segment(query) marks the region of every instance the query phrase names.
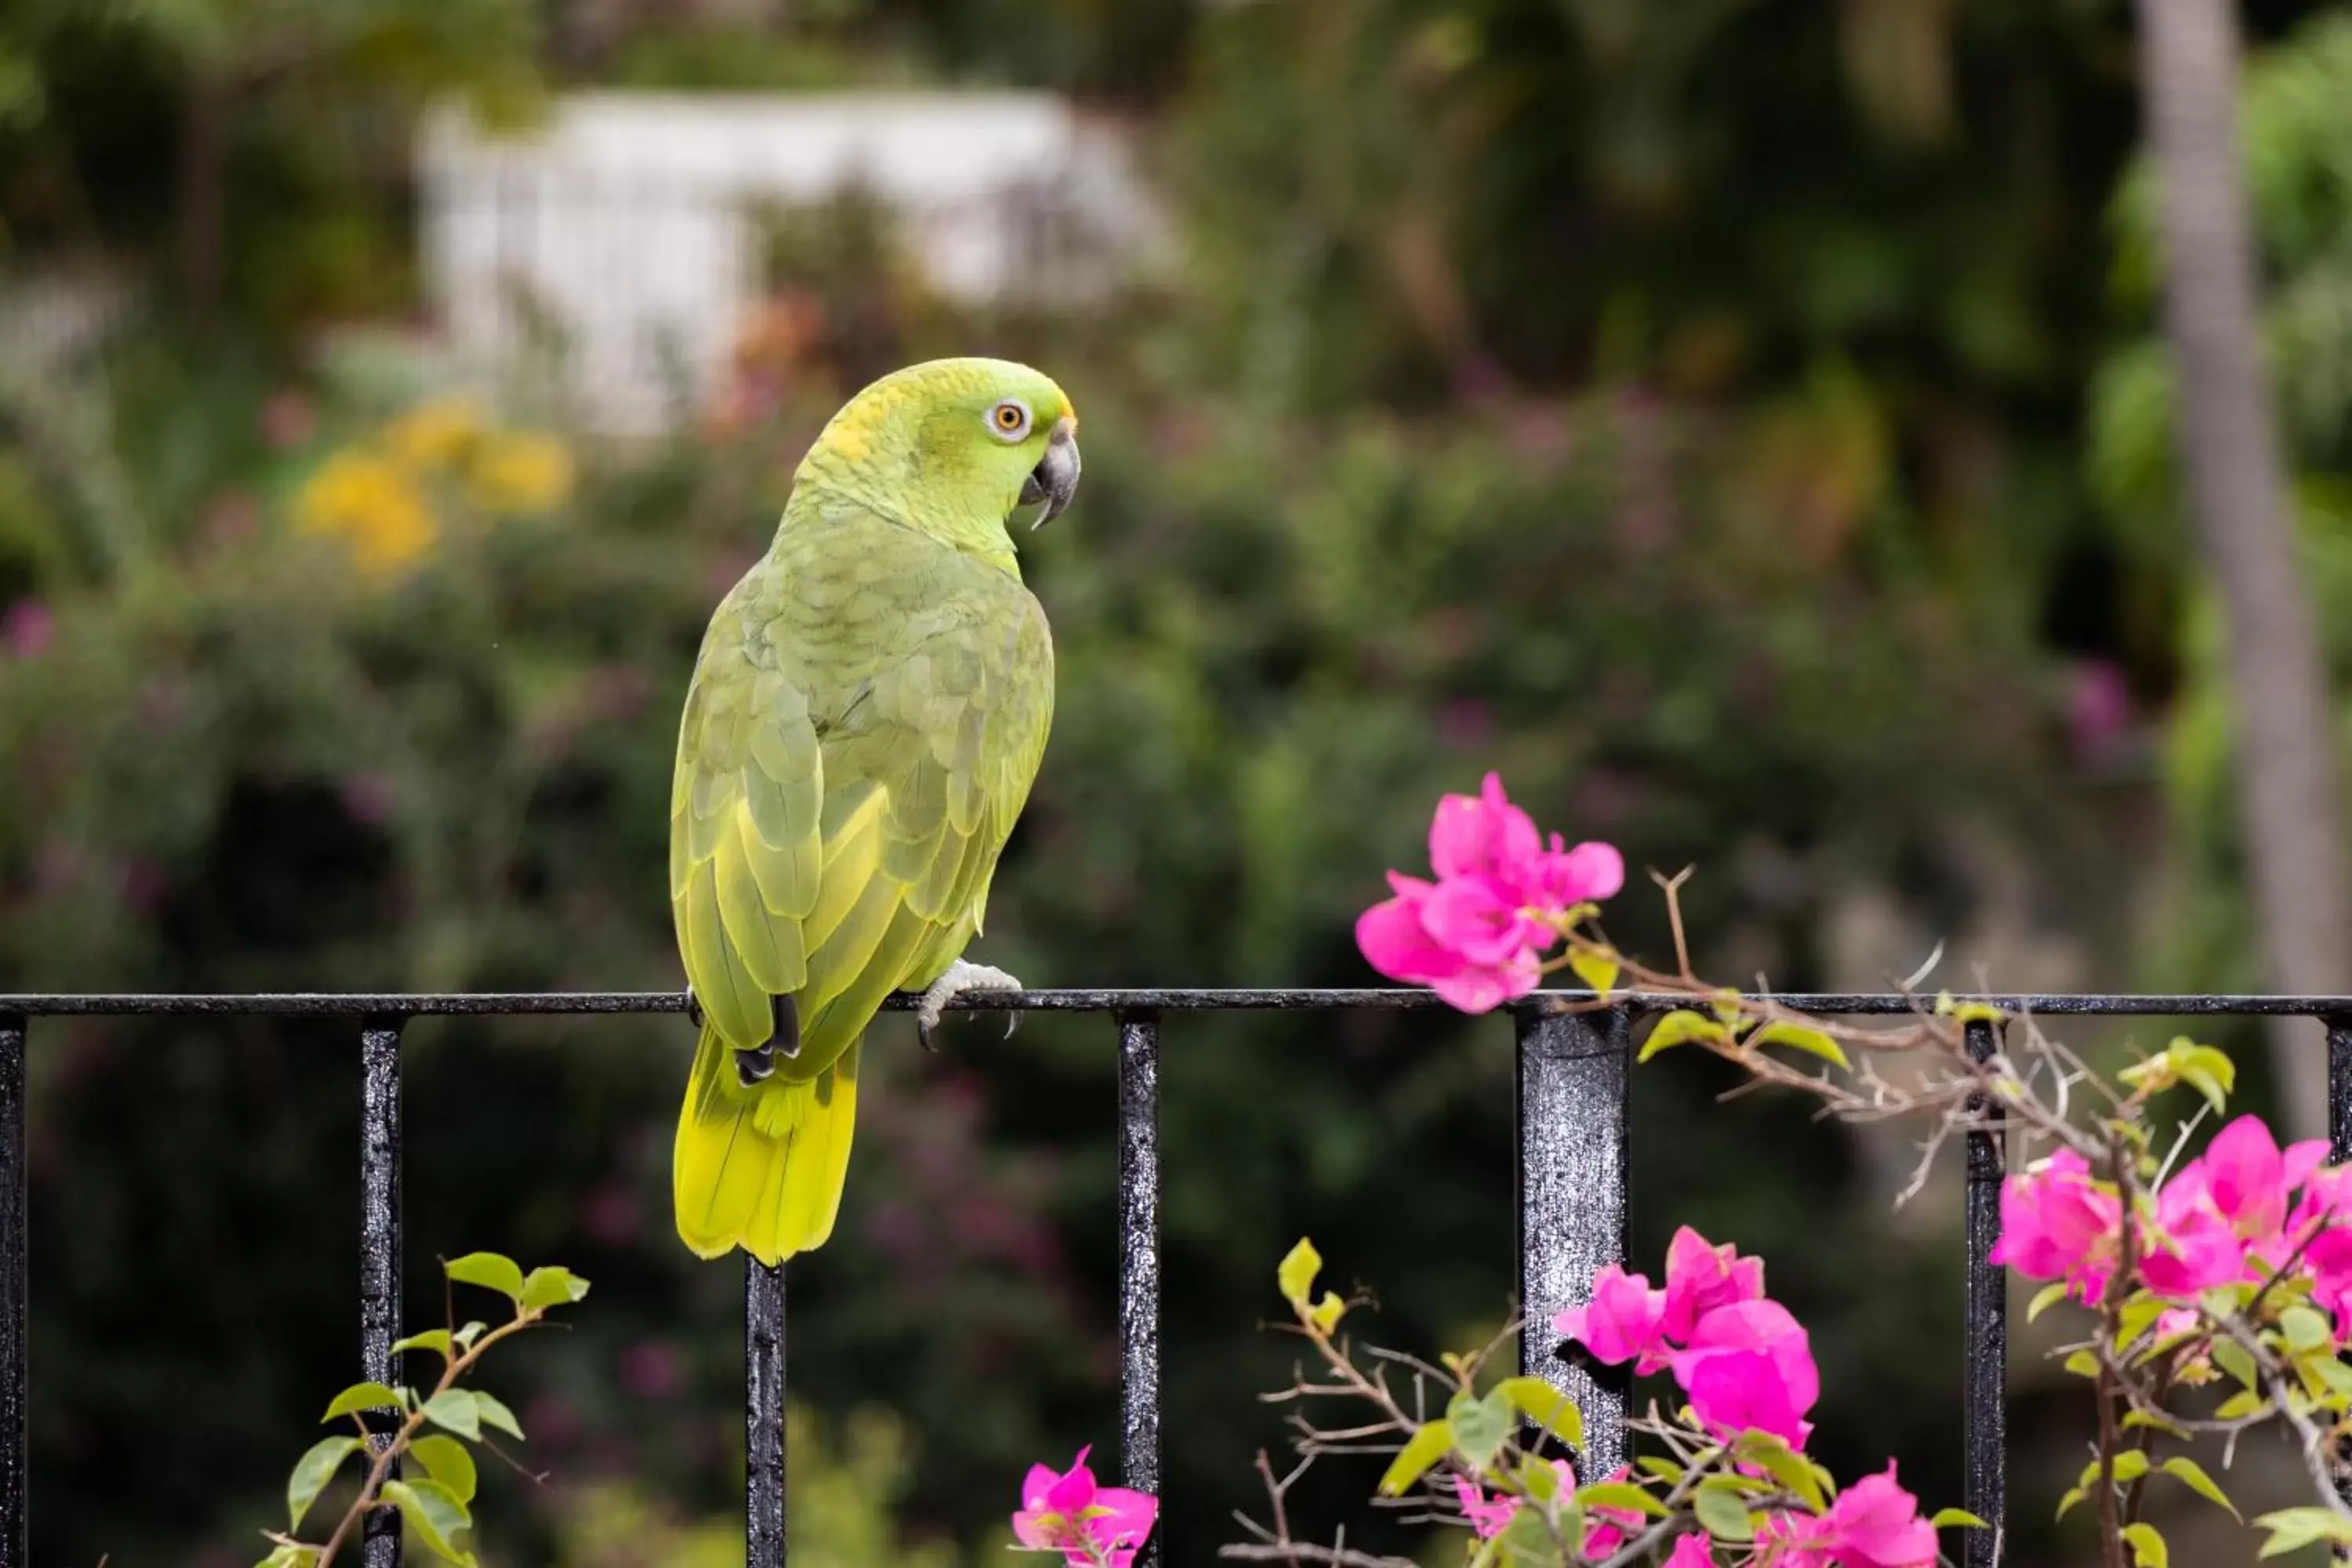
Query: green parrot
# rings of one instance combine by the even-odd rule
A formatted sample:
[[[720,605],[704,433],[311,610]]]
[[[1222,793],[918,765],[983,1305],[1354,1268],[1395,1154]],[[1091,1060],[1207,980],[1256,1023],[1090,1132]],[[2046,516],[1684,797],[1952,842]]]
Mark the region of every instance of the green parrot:
[[[862,1034],[890,992],[922,989],[919,1026],[927,1043],[945,1003],[964,991],[1019,991],[1013,977],[961,959],[982,921],[992,874],[1040,764],[1055,700],[1052,649],[1045,616],[1022,580],[1008,524],[1017,507],[1044,504],[1034,528],[1067,509],[1080,472],[1076,413],[1055,382],[1021,363],[968,357],[916,364],[876,381],[836,413],[800,465],[772,545],[723,599],[704,637],[685,707],[674,778],[669,878],[676,928],[701,1030],[673,1150],[676,1225],[686,1246],[707,1258],[740,1247],[769,1266],[825,1242],[835,1226],[851,1144]]]

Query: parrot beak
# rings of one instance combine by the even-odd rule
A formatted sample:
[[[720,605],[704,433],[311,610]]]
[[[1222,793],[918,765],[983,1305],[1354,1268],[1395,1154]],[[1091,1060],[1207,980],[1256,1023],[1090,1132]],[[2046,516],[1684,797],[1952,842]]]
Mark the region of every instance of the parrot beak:
[[[1083,467],[1075,437],[1075,421],[1066,415],[1056,423],[1042,459],[1024,483],[1018,500],[1025,506],[1045,501],[1045,510],[1032,526],[1034,530],[1062,514],[1071,504]]]

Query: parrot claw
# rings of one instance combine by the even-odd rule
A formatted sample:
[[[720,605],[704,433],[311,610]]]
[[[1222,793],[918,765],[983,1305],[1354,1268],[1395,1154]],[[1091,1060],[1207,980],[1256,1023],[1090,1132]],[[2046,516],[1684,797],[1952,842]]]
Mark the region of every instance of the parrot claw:
[[[999,970],[958,960],[924,992],[917,1012],[919,1040],[926,1050],[935,1050],[934,1035],[940,1023],[942,1010],[950,1003],[969,993],[1021,993],[1024,988],[1016,977]],[[1008,1026],[1007,1038],[1013,1032]]]
[[[688,1016],[698,1031],[706,1021],[703,1010],[689,984],[685,992],[685,1010]]]

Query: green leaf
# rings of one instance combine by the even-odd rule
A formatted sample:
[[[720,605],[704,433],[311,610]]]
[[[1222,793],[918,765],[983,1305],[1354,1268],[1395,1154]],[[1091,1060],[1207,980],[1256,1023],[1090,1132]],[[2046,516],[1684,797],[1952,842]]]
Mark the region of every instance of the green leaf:
[[[1523,1375],[1505,1379],[1496,1389],[1538,1426],[1558,1436],[1570,1447],[1581,1448],[1585,1437],[1580,1411],[1568,1395],[1541,1378]]]
[[[1726,1043],[1730,1036],[1723,1024],[1691,1010],[1679,1009],[1668,1013],[1658,1019],[1638,1053],[1637,1061],[1646,1061],[1660,1052],[1678,1045],[1693,1041],[1713,1044]]]
[[[2183,1067],[2179,1069],[2179,1079],[2195,1089],[2205,1099],[2217,1115],[2224,1112],[2228,1093],[2226,1086],[2212,1074],[2196,1067]]]
[[[1483,1398],[1475,1398],[1467,1389],[1456,1394],[1449,1404],[1447,1416],[1453,1430],[1454,1451],[1475,1468],[1485,1470],[1510,1436],[1516,1413],[1512,1399],[1507,1391],[1498,1386]]]
[[[446,1486],[461,1503],[470,1503],[476,1494],[478,1480],[477,1466],[469,1449],[456,1438],[436,1434],[427,1434],[413,1439],[408,1447],[408,1455],[423,1467],[427,1476]]]
[[[1517,1510],[1497,1539],[1506,1547],[1506,1560],[1515,1568],[1561,1568],[1563,1558],[1562,1544],[1556,1537],[1542,1510],[1523,1507]]]
[[[1537,1455],[1531,1453],[1522,1455],[1516,1471],[1516,1479],[1522,1493],[1540,1503],[1549,1503],[1558,1496],[1561,1483],[1559,1473],[1552,1465]]]
[[[2137,1522],[2125,1527],[2122,1532],[2123,1540],[2131,1545],[2137,1568],[2168,1568],[2168,1552],[2162,1536],[2152,1525],[2145,1522]]]
[[[1686,1472],[1684,1466],[1660,1456],[1646,1455],[1637,1457],[1634,1462],[1637,1468],[1645,1472],[1671,1483],[1679,1481]]]
[[[1718,1477],[1703,1483],[1694,1496],[1694,1510],[1699,1522],[1717,1540],[1743,1542],[1752,1540],[1754,1532],[1748,1509],[1738,1489],[1718,1484],[1727,1479]]]
[[[1310,1322],[1317,1331],[1328,1336],[1341,1319],[1346,1311],[1346,1302],[1335,1293],[1327,1290],[1307,1315]]]
[[[1382,1476],[1378,1489],[1384,1496],[1402,1496],[1454,1447],[1454,1435],[1449,1422],[1442,1419],[1425,1424],[1415,1430]]]
[[[1955,1507],[1948,1507],[1939,1510],[1931,1517],[1929,1521],[1932,1527],[1937,1530],[1958,1527],[1983,1529],[1990,1528],[1987,1522],[1966,1510]]]
[[[2099,1374],[2100,1367],[2096,1357],[2087,1350],[2077,1350],[2070,1354],[2062,1364],[2066,1372],[2086,1378],[2095,1378]]]
[[[311,1568],[318,1559],[318,1551],[312,1548],[291,1544],[279,1544],[256,1568]]]
[[[1959,1002],[1948,992],[1939,992],[1933,1010],[1937,1016],[1951,1017],[1964,1025],[1972,1022],[2001,1023],[2006,1016],[1998,1006],[1980,1002]]]
[[[2065,1281],[2060,1280],[2048,1285],[2035,1294],[2029,1305],[2027,1318],[2029,1323],[2036,1320],[2048,1308],[2065,1298],[2069,1287]]]
[[[2228,1511],[2234,1518],[2241,1518],[2239,1511],[2221,1489],[2197,1462],[2185,1457],[2176,1457],[2165,1460],[2160,1468],[2166,1473],[2180,1480],[2201,1497]]]
[[[2257,1554],[2260,1558],[2269,1558],[2320,1542],[2352,1544],[2352,1526],[2328,1508],[2307,1506],[2279,1510],[2255,1518],[2253,1524],[2271,1532],[2271,1536]]]
[[[1843,1051],[1829,1035],[1819,1029],[1801,1026],[1787,1020],[1775,1020],[1765,1025],[1749,1036],[1745,1043],[1753,1048],[1771,1045],[1783,1045],[1830,1062],[1842,1068],[1850,1069],[1851,1065]]]
[[[1301,1238],[1278,1265],[1277,1282],[1283,1297],[1296,1307],[1303,1310],[1322,1264],[1322,1258],[1309,1239]]]
[[[566,1268],[549,1266],[533,1269],[522,1284],[520,1305],[527,1310],[544,1310],[550,1307],[571,1304],[584,1299],[590,1289],[589,1281],[574,1275]]]
[[[507,1433],[519,1440],[524,1440],[523,1432],[512,1413],[503,1403],[487,1392],[472,1391],[480,1424]]]
[[[412,1481],[387,1480],[381,1490],[385,1500],[396,1506],[406,1522],[427,1548],[445,1560],[466,1568],[477,1568],[472,1552],[457,1547],[454,1538],[470,1528],[471,1520],[464,1504],[445,1485],[429,1479]]]
[[[2243,1390],[2225,1400],[2215,1411],[2215,1420],[2234,1421],[2253,1415],[2266,1409],[2269,1404],[2267,1396],[2254,1390]]]
[[[445,1272],[451,1282],[471,1284],[499,1291],[519,1301],[524,1289],[524,1278],[519,1265],[504,1256],[488,1252],[476,1252],[445,1264]]]
[[[1828,1506],[1812,1465],[1802,1456],[1793,1451],[1784,1440],[1769,1433],[1750,1430],[1733,1445],[1736,1457],[1761,1467],[1790,1491],[1801,1498],[1817,1512]]]
[[[331,1403],[321,1418],[322,1422],[368,1410],[385,1407],[402,1409],[405,1407],[400,1393],[378,1382],[362,1382],[345,1388]]]
[[[2149,1457],[2144,1449],[2129,1448],[2116,1454],[2112,1465],[2112,1478],[2116,1484],[2128,1484],[2138,1479],[2147,1474],[2149,1468]]]
[[[1570,968],[1602,1000],[1609,998],[1622,967],[1615,956],[1580,950],[1571,953],[1569,960]]]
[[[446,1359],[453,1359],[451,1332],[446,1329],[436,1329],[407,1337],[394,1343],[391,1349],[395,1353],[414,1349],[434,1351]]]
[[[2126,1429],[2139,1427],[2152,1428],[2187,1439],[2191,1434],[2168,1415],[2154,1411],[2136,1410],[2126,1411],[2119,1425]]]
[[[2257,1387],[2259,1383],[2258,1373],[2251,1355],[2244,1347],[2232,1339],[2217,1338],[2212,1346],[2211,1358],[2215,1364],[2248,1388]]]
[[[471,1390],[450,1388],[434,1395],[423,1407],[423,1415],[430,1422],[471,1439],[479,1440],[481,1418],[478,1394]]]
[[[2070,1489],[2061,1497],[2054,1518],[2062,1519],[2072,1507],[2086,1500],[2088,1493],[2084,1488],[2078,1486]]]
[[[2279,1323],[2290,1347],[2298,1352],[2306,1352],[2332,1343],[2332,1331],[2328,1320],[2309,1307],[2297,1305],[2285,1308],[2280,1314]]]
[[[458,1330],[453,1337],[456,1343],[461,1350],[470,1350],[474,1342],[488,1328],[487,1324],[479,1321],[470,1321]]]
[[[346,1458],[362,1446],[356,1436],[336,1436],[321,1440],[307,1451],[297,1463],[290,1475],[287,1492],[289,1513],[289,1531],[298,1531],[307,1511]]]
[[[1580,1487],[1576,1493],[1576,1500],[1587,1510],[1607,1508],[1637,1512],[1654,1518],[1668,1517],[1671,1510],[1647,1489],[1628,1482],[1604,1482]]]

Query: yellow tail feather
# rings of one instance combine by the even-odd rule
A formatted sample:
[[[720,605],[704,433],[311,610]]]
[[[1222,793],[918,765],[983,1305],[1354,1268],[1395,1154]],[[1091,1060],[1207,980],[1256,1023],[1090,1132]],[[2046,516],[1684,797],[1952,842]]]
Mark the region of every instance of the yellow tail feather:
[[[673,1155],[677,1230],[688,1247],[704,1258],[718,1258],[739,1245],[769,1266],[822,1245],[833,1231],[844,1187],[854,1124],[860,1044],[853,1044],[833,1066],[808,1081],[791,1082],[781,1073],[748,1089],[739,1083],[732,1050],[714,1026],[706,1022],[680,1117]]]

